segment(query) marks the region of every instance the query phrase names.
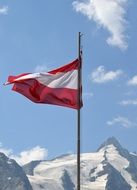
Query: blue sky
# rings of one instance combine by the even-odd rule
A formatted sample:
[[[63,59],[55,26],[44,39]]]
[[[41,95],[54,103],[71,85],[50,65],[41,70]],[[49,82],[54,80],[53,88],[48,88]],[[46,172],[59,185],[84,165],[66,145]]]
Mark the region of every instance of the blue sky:
[[[84,106],[82,109],[82,133],[81,137],[82,141],[82,152],[88,152],[96,150],[101,143],[110,136],[115,136],[121,143],[126,148],[132,151],[137,151],[136,137],[137,133],[137,68],[136,64],[137,56],[137,36],[137,26],[136,22],[137,18],[137,2],[132,0],[100,0],[78,1],[68,0],[52,1],[24,0],[22,1],[0,0],[0,81],[1,85],[0,96],[0,111],[1,115],[0,134],[0,149],[4,151],[9,155],[17,159],[23,159],[22,163],[29,161],[28,157],[31,159],[43,159],[48,155],[49,159],[64,153],[72,153],[76,152],[76,111],[72,109],[62,107],[46,105],[39,105],[33,103],[19,94],[11,91],[11,85],[4,87],[3,85],[9,75],[17,75],[26,72],[45,71],[58,67],[71,61],[77,58],[77,39],[79,31],[83,33],[82,46],[83,44],[83,96]]]

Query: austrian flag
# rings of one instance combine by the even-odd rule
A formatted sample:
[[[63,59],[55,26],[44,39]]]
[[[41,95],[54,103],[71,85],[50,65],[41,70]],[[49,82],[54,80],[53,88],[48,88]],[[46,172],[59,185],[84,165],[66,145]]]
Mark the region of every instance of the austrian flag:
[[[16,76],[9,76],[6,85],[9,84],[14,84],[12,90],[13,90],[23,95],[32,101],[36,103],[40,103],[57,105],[62,106],[68,107],[76,109],[80,109],[82,105],[81,93],[81,89],[78,89],[78,69],[80,69],[80,61],[77,59],[72,62],[64,66],[46,73],[47,72],[37,73],[26,73]],[[77,94],[80,92],[80,95]]]

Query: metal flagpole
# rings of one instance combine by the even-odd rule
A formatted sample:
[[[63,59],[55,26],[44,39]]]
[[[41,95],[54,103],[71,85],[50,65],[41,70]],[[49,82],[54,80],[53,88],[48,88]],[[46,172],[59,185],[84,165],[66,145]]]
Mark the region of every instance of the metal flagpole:
[[[81,150],[80,135],[80,131],[81,133],[80,128],[81,130],[80,123],[80,107],[77,111],[77,190],[80,190],[80,172],[81,174],[80,169],[80,154]],[[80,106],[81,103],[81,69],[82,65],[81,50],[81,32],[79,32],[78,35],[78,58],[80,62],[80,66],[78,70],[78,102]]]

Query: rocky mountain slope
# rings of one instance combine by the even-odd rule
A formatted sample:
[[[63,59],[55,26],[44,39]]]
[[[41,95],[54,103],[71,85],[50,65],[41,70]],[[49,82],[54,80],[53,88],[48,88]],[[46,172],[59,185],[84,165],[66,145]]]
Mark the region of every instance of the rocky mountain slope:
[[[7,157],[2,153],[0,153],[0,190],[32,190],[32,188],[28,179],[24,171],[23,170],[14,160],[10,159]]]
[[[129,152],[120,145],[118,141],[114,138],[110,138],[101,145],[97,152],[91,153],[85,153],[81,155],[81,186],[82,190],[115,190],[113,189],[122,190],[137,190],[137,155]],[[76,155],[65,155],[54,159],[50,161],[46,161],[32,162],[23,167],[25,171],[34,190],[75,190],[76,178]]]
[[[102,144],[96,152],[90,153],[85,153],[81,154],[81,189],[84,190],[137,190],[137,153],[131,153],[127,150],[123,148],[115,138],[110,138]],[[29,163],[22,167],[18,165],[15,161],[7,157],[2,153],[0,153],[0,190],[76,190],[76,155],[73,154],[69,155],[64,155],[56,158],[52,160],[44,161],[34,161]]]

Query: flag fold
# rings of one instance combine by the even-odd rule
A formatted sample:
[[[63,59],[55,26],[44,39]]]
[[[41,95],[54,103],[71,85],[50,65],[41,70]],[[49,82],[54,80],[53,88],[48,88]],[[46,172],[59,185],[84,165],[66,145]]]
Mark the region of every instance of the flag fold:
[[[79,92],[78,85],[78,70],[81,66],[80,63],[81,62],[77,59],[72,62],[64,66],[48,72],[34,73],[24,73],[20,75],[16,76],[9,76],[6,84],[12,84],[13,82],[13,86],[12,90],[17,92],[23,95],[32,101],[36,103],[50,104],[68,107],[76,109],[80,109],[82,106],[82,102],[81,93],[79,97],[78,92]],[[80,101],[77,99],[80,98]],[[80,91],[81,92],[81,88]]]

